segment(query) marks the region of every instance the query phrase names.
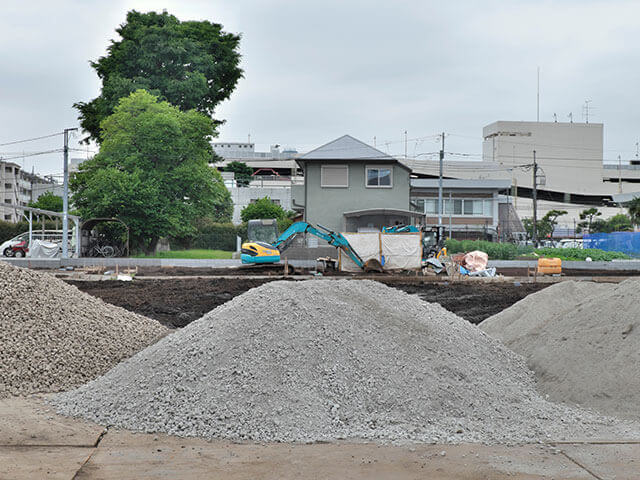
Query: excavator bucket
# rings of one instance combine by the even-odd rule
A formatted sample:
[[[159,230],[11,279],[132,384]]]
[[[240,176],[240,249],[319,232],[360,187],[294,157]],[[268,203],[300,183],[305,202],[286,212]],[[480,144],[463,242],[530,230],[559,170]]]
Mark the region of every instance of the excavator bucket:
[[[367,260],[364,264],[364,271],[367,272],[377,272],[382,273],[383,269],[382,265],[379,260],[378,260],[374,258]]]

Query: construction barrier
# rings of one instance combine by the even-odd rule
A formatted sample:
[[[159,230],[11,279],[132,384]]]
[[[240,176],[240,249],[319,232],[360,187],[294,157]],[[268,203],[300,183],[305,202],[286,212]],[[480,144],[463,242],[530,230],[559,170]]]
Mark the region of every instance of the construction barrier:
[[[342,233],[364,262],[371,259],[377,259],[382,265],[384,270],[416,270],[421,268],[422,252],[422,233],[390,233],[369,232],[365,233]],[[362,270],[346,255],[340,250],[339,257],[339,267],[341,271],[356,272]]]
[[[640,256],[640,232],[615,232],[611,233],[601,233],[585,234],[583,237],[583,248],[593,248],[608,251],[613,251],[622,252],[632,256]]]

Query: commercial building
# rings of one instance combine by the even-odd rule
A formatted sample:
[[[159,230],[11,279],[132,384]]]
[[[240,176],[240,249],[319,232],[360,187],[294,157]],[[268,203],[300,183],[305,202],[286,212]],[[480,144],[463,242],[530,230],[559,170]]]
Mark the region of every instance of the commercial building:
[[[612,196],[620,192],[640,191],[640,165],[613,165],[604,163],[603,152],[603,123],[529,122],[499,121],[483,127],[482,159],[463,161],[453,159],[445,154],[444,177],[455,179],[504,180],[510,181],[514,208],[520,218],[532,217],[533,165],[533,152],[536,151],[536,162],[539,166],[537,192],[539,218],[550,210],[566,210],[567,214],[559,218],[559,225],[568,234],[572,235],[574,226],[580,221],[579,214],[585,209],[596,206],[606,218],[621,212]],[[411,160],[407,162],[416,176],[426,178],[437,178],[439,169],[438,161]],[[621,177],[622,184],[616,184]]]
[[[62,195],[62,186],[55,181],[52,177],[44,177],[24,171],[18,164],[12,162],[0,161],[0,219],[11,222],[18,222],[22,219],[21,211],[7,206],[8,205],[26,206],[31,202],[35,201],[38,197],[47,192],[53,192],[58,195]]]

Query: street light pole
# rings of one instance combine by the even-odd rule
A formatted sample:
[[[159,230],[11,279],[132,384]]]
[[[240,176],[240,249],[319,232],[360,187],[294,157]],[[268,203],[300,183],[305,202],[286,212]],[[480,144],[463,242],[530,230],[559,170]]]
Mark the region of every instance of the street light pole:
[[[62,259],[68,259],[68,132],[78,130],[77,128],[69,128],[64,130],[64,143],[63,154],[64,158],[63,173],[63,208],[62,231],[63,229],[62,238]]]
[[[533,239],[534,246],[536,249],[538,245],[537,230],[537,175],[538,167],[536,159],[536,152],[537,151],[533,150],[533,181],[532,188],[533,210]]]
[[[442,136],[442,145],[441,149],[439,153],[439,173],[438,196],[438,234],[441,239],[443,236],[442,225],[443,203],[443,171],[444,149],[445,135],[443,131]]]

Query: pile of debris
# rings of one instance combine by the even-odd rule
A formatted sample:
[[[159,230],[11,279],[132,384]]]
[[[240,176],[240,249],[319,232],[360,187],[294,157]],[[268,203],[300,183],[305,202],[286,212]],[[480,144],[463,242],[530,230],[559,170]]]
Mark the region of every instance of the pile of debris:
[[[567,281],[556,284],[529,296],[480,324],[480,328],[526,358],[528,365],[535,373],[540,391],[556,401],[568,402],[593,408],[605,414],[640,420],[640,374],[638,369],[640,364],[640,280],[631,279],[618,284]]]
[[[0,384],[0,398],[15,395],[61,391],[78,386],[103,374],[119,362],[152,343],[168,331],[156,321],[108,304],[79,290],[48,274],[16,267],[0,262]]]
[[[272,282],[246,292],[127,360],[103,376],[75,390],[57,395],[52,401],[61,413],[138,431],[239,440],[301,442],[343,439],[360,440],[442,442],[522,442],[590,435],[607,427],[620,434],[615,422],[581,410],[547,402],[536,393],[532,374],[521,358],[465,320],[435,304],[372,281],[314,280],[299,282]]]

